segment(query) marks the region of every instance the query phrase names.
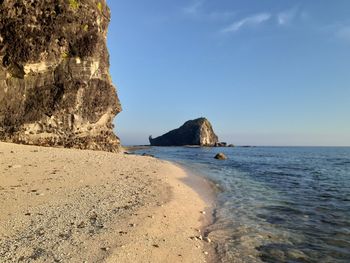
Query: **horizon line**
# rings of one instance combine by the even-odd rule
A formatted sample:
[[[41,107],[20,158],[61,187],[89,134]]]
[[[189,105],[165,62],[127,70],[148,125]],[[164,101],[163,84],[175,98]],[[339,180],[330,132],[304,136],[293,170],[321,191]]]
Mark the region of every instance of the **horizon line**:
[[[200,148],[228,148],[243,147],[247,148],[262,147],[296,147],[294,148],[301,147],[306,147],[313,148],[311,147],[317,148],[315,147],[330,148],[350,148],[350,145],[339,146],[339,145],[293,145],[247,145],[246,144],[240,145],[234,145],[234,147],[223,147],[207,146],[193,145],[173,146],[153,146],[149,144],[124,144],[126,145],[121,144],[121,145],[126,147],[137,146],[141,146],[146,147],[144,146],[155,147],[180,147],[193,146],[197,146]]]

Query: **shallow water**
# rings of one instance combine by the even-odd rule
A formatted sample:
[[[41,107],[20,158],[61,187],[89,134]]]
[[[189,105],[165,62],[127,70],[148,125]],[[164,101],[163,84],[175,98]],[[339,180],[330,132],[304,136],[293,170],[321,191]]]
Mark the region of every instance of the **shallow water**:
[[[209,235],[218,245],[217,249],[222,262],[350,262],[350,148],[294,147],[212,148],[160,147],[153,147],[147,150],[142,150],[137,153],[147,152],[161,158],[177,162],[210,179],[218,184],[222,190],[218,195],[215,223],[209,227]],[[229,159],[225,161],[219,161],[212,158],[218,152],[224,152]]]

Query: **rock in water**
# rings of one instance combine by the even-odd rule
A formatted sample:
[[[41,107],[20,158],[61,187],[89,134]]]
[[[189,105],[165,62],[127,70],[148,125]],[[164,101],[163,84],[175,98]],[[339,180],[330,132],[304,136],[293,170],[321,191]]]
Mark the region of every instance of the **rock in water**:
[[[227,158],[227,156],[223,153],[220,153],[216,154],[214,158],[218,160],[226,160]]]
[[[105,0],[48,0],[42,1],[24,0],[20,1],[2,0],[0,4],[0,140],[10,142],[48,146],[59,146],[98,150],[117,151],[119,147],[119,139],[113,132],[112,119],[122,110],[109,74],[109,56],[106,45],[107,28],[110,20],[110,13]]]
[[[210,146],[214,146],[218,141],[218,136],[214,132],[212,126],[209,121],[205,118],[197,118],[199,119],[191,120],[186,122],[179,128],[171,131],[161,136],[154,139],[151,137],[149,138],[151,146],[180,146],[189,145]]]

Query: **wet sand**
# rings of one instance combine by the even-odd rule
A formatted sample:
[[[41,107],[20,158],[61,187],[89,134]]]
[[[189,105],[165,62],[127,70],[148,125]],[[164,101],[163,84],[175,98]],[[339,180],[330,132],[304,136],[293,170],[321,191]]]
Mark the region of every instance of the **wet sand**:
[[[0,261],[7,262],[146,262],[212,262],[214,253],[213,244],[203,236],[203,227],[210,222],[211,207],[210,186],[204,179],[186,173],[181,167],[150,157],[91,151],[37,147],[0,143]]]

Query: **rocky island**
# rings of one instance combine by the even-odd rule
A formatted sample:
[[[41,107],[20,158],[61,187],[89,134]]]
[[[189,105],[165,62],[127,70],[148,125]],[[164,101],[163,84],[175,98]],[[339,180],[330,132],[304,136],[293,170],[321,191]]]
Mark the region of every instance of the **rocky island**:
[[[109,74],[109,56],[106,45],[107,28],[110,20],[110,12],[105,1],[91,0],[80,1],[76,0],[59,1],[55,0],[37,1],[6,1],[0,1],[0,141],[46,146],[60,146],[74,148],[113,151],[118,151],[119,145],[119,139],[113,132],[112,122],[116,114],[122,110]]]
[[[182,126],[177,129],[171,131],[159,137],[153,139],[151,135],[149,139],[151,146],[183,146],[187,145],[210,146],[215,146],[218,142],[218,136],[215,134],[211,124],[207,119],[202,117],[197,119],[186,121]]]

